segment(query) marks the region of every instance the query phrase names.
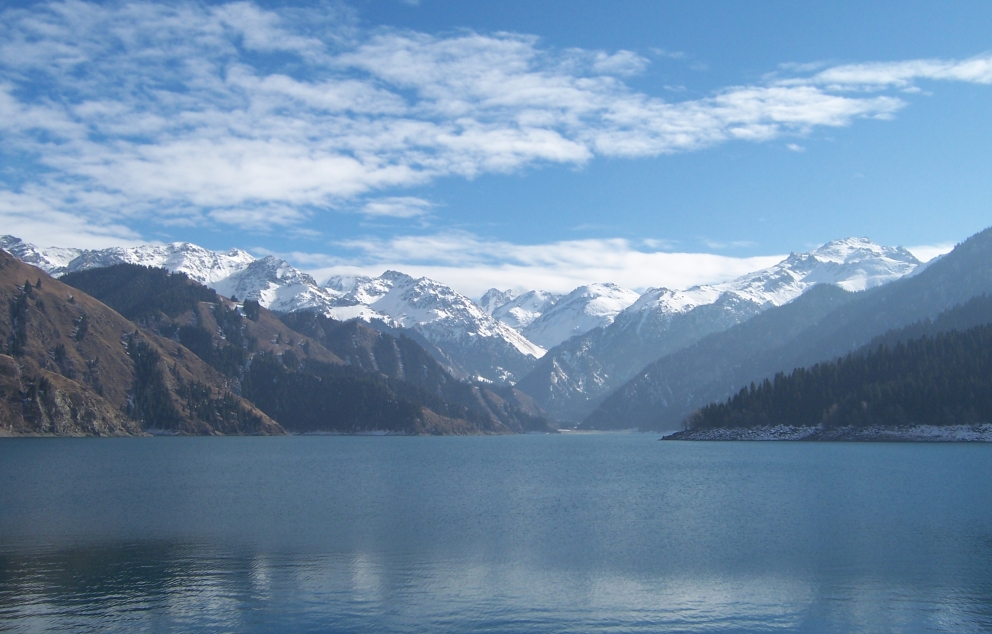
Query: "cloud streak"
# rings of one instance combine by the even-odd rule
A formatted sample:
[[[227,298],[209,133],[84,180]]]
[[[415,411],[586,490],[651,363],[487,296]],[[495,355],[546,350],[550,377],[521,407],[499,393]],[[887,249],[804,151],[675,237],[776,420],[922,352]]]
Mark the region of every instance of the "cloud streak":
[[[0,174],[0,219],[8,220],[18,207],[3,201],[28,195],[53,211],[84,218],[96,234],[118,235],[133,220],[248,227],[301,226],[316,214],[335,209],[358,209],[367,215],[416,219],[429,207],[402,196],[379,198],[380,192],[417,186],[450,176],[469,178],[551,164],[581,166],[596,157],[636,158],[699,150],[732,141],[760,142],[826,127],[846,126],[861,118],[888,119],[908,104],[899,95],[922,79],[992,84],[992,55],[961,61],[924,60],[789,70],[796,76],[770,78],[766,83],[726,87],[704,98],[674,102],[631,89],[624,79],[643,71],[650,61],[632,51],[553,50],[528,34],[463,32],[440,36],[402,30],[360,30],[345,12],[328,9],[268,11],[246,1],[213,6],[140,2],[98,4],[69,0],[0,12],[0,158],[13,167]]]
[[[746,258],[739,258],[703,253],[684,253],[658,250],[653,241],[634,242],[622,239],[571,240],[545,244],[527,245],[487,239],[465,232],[448,232],[421,236],[403,236],[384,240],[368,239],[343,241],[338,246],[348,253],[342,256],[302,253],[280,254],[322,280],[334,275],[378,275],[390,268],[439,280],[467,295],[477,297],[490,287],[524,290],[538,289],[565,292],[594,281],[611,282],[640,291],[650,287],[686,288],[698,284],[724,281],[776,263],[784,257],[776,255]]]

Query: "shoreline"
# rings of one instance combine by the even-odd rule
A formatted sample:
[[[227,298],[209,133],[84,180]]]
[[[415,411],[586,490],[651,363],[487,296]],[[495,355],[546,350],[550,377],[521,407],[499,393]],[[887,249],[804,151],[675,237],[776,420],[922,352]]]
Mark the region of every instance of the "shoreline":
[[[794,426],[782,425],[746,428],[719,428],[679,431],[664,436],[659,440],[686,441],[773,441],[850,442],[992,442],[992,422],[974,425],[911,425],[896,427],[873,426],[859,427],[854,426],[831,428],[820,426]]]

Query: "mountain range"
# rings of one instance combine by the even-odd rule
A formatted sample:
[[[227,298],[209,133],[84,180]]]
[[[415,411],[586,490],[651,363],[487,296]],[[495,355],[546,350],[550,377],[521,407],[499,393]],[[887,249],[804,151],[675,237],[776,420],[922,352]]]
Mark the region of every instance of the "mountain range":
[[[986,229],[957,246],[954,250],[901,278],[860,292],[849,292],[836,285],[819,285],[789,303],[770,309],[754,318],[657,359],[615,391],[581,422],[583,427],[597,429],[637,427],[664,430],[678,429],[687,415],[710,402],[724,400],[744,386],[798,368],[841,357],[892,330],[906,327],[918,321],[932,320],[940,314],[983,294],[992,294],[992,229]]]
[[[320,432],[386,432],[410,434],[514,433],[554,430],[550,422],[528,397],[508,386],[492,388],[456,379],[425,350],[409,338],[386,335],[360,322],[341,323],[311,311],[275,314],[253,300],[233,301],[182,274],[128,263],[68,272],[58,280],[0,250],[0,295],[10,307],[0,318],[0,434],[117,435],[144,433],[187,434],[270,434]]]
[[[775,337],[813,327],[815,320],[853,298],[867,297],[897,281],[921,278],[940,262],[924,267],[907,249],[879,246],[864,237],[833,241],[807,253],[792,253],[777,265],[727,282],[682,290],[655,288],[640,293],[608,283],[585,285],[566,294],[491,289],[476,302],[439,282],[390,270],[377,277],[336,277],[319,284],[312,276],[273,256],[257,258],[239,249],[218,253],[187,243],[90,250],[37,247],[10,236],[1,236],[0,246],[22,261],[63,277],[125,264],[163,268],[184,275],[241,305],[247,301],[286,317],[317,314],[331,323],[363,324],[365,337],[407,340],[428,355],[453,383],[489,387],[489,393],[536,417],[545,411],[556,420],[589,428],[664,427],[711,392],[694,390],[684,407],[674,407],[660,415],[658,395],[671,386],[645,386],[651,368],[671,357],[675,367],[711,338],[748,326],[773,328]],[[498,394],[512,385],[513,397]]]
[[[570,339],[550,350],[518,384],[519,389],[532,395],[543,408],[556,418],[568,421],[581,421],[606,397],[655,360],[691,345],[710,334],[726,330],[774,307],[787,304],[818,284],[829,284],[855,291],[882,285],[914,272],[921,262],[906,249],[877,246],[864,237],[829,242],[809,253],[791,254],[779,264],[721,284],[698,286],[682,291],[663,288],[649,289],[607,325]]]

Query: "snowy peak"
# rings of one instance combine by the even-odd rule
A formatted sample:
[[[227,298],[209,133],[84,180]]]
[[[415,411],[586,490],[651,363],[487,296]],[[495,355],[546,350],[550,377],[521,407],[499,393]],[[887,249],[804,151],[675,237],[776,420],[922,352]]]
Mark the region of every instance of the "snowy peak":
[[[344,296],[344,298],[358,304],[371,305],[383,297],[398,283],[403,284],[414,281],[411,276],[395,271],[390,270],[375,278],[360,277],[355,279],[355,284]]]
[[[429,278],[414,279],[410,276],[393,271],[387,271],[383,275],[355,288],[346,298],[366,305],[377,313],[386,316],[397,326],[430,331],[430,339],[436,343],[440,339],[466,336],[503,339],[522,353],[536,358],[543,355],[544,350],[528,341],[518,333],[495,319],[468,298],[447,286]]]
[[[16,237],[4,234],[0,239],[0,247],[21,261],[40,268],[50,275],[59,276],[66,272],[66,268],[72,260],[78,257],[83,251],[79,249],[53,247],[43,248],[27,243]]]
[[[912,273],[921,263],[913,254],[903,247],[889,247],[876,245],[866,238],[852,238],[845,240],[839,240],[828,243],[811,252],[810,256],[818,263],[803,280],[808,284],[829,283],[835,284],[849,291],[860,291],[880,285]]]
[[[358,284],[370,281],[372,278],[361,276],[345,276],[337,275],[331,277],[323,284],[324,288],[339,294],[347,293],[354,289]]]
[[[813,256],[818,262],[831,262],[842,264],[873,259],[883,259],[917,264],[921,263],[908,250],[902,247],[894,247],[882,246],[874,243],[867,237],[851,238],[831,241],[811,251],[809,255]]]
[[[320,287],[311,276],[297,269],[284,260],[270,256],[252,261],[242,269],[235,272],[226,278],[213,283],[213,287],[224,295],[237,297],[242,300],[251,299],[274,311],[289,312],[300,310],[311,310],[319,312],[326,312],[336,299],[337,294]]]
[[[611,283],[604,284],[592,284],[580,287],[556,301],[549,309],[523,328],[521,332],[530,340],[546,348],[552,347],[574,336],[582,334],[595,328],[608,326],[619,313],[637,301],[639,294]]]
[[[212,286],[251,264],[256,259],[245,251],[234,249],[226,253],[218,253],[190,243],[178,242],[158,245],[154,244],[127,248],[117,247],[102,250],[84,251],[67,266],[67,272],[72,272],[104,267],[124,263],[161,268],[186,274],[191,279],[208,286]]]
[[[438,282],[425,278],[415,279],[398,271],[388,271],[376,278],[333,278],[322,288],[311,276],[297,269],[284,260],[270,256],[259,259],[237,248],[222,254],[188,243],[161,244],[99,250],[59,249],[41,249],[10,236],[0,239],[0,247],[56,275],[124,263],[158,267],[182,273],[224,295],[256,300],[266,308],[284,312],[311,310],[339,319],[358,319],[383,322],[386,327],[405,328],[438,348],[434,352],[442,362],[456,366],[465,375],[500,382],[511,382],[525,374],[545,351],[511,328],[495,319],[466,297]]]
[[[40,248],[10,236],[0,237],[0,245],[24,261],[36,265],[54,276],[124,263],[161,268],[186,274],[189,278],[228,296],[235,295],[242,299],[255,299],[266,308],[286,312],[304,309],[326,311],[333,302],[336,294],[319,287],[311,276],[293,267],[286,261],[270,256],[259,259],[240,249],[232,249],[226,252],[214,252],[194,244],[183,242],[143,245],[135,247],[116,247],[100,250]]]
[[[514,381],[522,376],[545,351],[505,324],[497,320],[477,304],[444,284],[428,278],[417,278],[394,271],[388,271],[377,278],[358,278],[352,288],[337,299],[326,314],[337,319],[358,319],[383,322],[387,327],[408,329],[437,347],[447,355],[446,363],[453,363],[463,374],[498,382]]]
[[[778,264],[720,284],[696,286],[682,291],[661,288],[648,290],[625,312],[640,314],[648,311],[664,314],[683,313],[702,305],[712,304],[727,293],[762,307],[780,306],[791,301],[816,284],[831,283],[850,291],[860,291],[889,282],[909,274],[922,263],[904,247],[889,247],[877,245],[866,238],[848,238],[827,243],[808,253],[793,253]]]
[[[98,251],[87,251],[71,262],[67,271],[76,271],[125,263],[164,268],[172,272],[181,272],[196,281],[214,289],[223,295],[255,300],[268,309],[286,312],[307,309],[323,311],[334,301],[335,295],[319,287],[311,276],[293,267],[286,261],[270,256],[259,259],[240,249],[233,249],[227,252],[215,252],[193,244],[180,242],[160,245],[146,245],[129,248],[114,248]]]
[[[493,315],[494,311],[508,303],[517,296],[512,290],[501,290],[494,288],[489,288],[479,300],[478,305],[488,314]]]
[[[626,308],[607,326],[566,342],[548,352],[533,371],[519,383],[519,388],[531,395],[551,414],[564,420],[578,420],[585,417],[600,399],[630,380],[640,369],[664,356],[692,345],[708,335],[726,330],[772,307],[790,302],[818,283],[828,282],[853,291],[883,284],[908,274],[919,266],[919,261],[904,249],[881,247],[862,237],[831,242],[809,253],[791,255],[774,266],[719,284],[704,285],[682,290],[658,288],[648,290]],[[543,342],[529,330],[569,304],[567,297],[523,332],[539,343]]]
[[[520,330],[528,326],[554,306],[563,296],[562,294],[536,290],[524,294],[505,303],[497,308],[491,313],[495,318],[514,329]]]

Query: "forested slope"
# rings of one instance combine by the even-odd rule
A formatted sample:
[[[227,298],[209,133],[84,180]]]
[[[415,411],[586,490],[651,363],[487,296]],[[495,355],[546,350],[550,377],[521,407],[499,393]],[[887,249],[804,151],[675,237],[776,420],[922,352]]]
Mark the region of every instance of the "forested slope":
[[[837,427],[848,426],[960,425],[992,422],[992,323],[961,331],[953,330],[889,345],[881,344],[834,361],[795,370],[747,387],[723,403],[707,405],[688,418],[685,425],[690,429],[787,425]]]

